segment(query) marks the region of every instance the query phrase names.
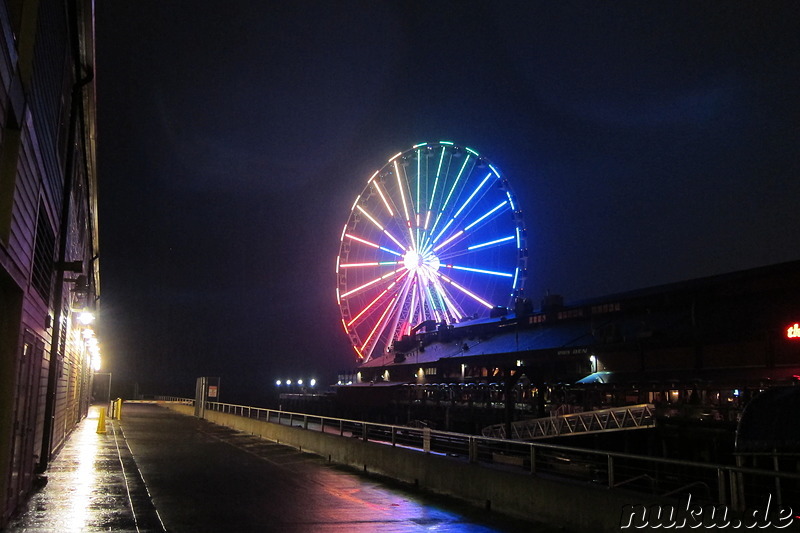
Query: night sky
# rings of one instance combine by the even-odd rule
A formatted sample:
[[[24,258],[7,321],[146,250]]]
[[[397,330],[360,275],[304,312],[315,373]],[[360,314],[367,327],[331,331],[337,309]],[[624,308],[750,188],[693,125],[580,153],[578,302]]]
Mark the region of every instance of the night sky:
[[[280,378],[315,377],[331,383],[337,370],[354,367],[355,357],[341,326],[334,290],[339,237],[353,202],[371,176],[389,157],[420,142],[448,140],[479,150],[507,175],[524,211],[530,254],[526,292],[538,303],[548,289],[570,301],[799,259],[800,235],[800,8],[796,2],[317,2],[110,0],[96,3],[96,28],[101,291],[99,329],[106,367],[118,381],[137,381],[144,393],[191,393],[196,376],[222,376],[223,400],[257,402]]]

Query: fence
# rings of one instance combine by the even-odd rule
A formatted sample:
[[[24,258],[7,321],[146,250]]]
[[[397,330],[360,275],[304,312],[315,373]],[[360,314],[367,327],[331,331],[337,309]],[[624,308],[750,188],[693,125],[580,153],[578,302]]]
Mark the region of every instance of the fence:
[[[352,438],[383,445],[408,448],[449,457],[454,460],[537,475],[563,478],[605,486],[610,489],[621,488],[656,496],[678,498],[691,493],[693,502],[701,504],[724,505],[735,512],[764,505],[770,500],[773,505],[790,505],[800,503],[800,473],[694,462],[534,442],[527,442],[403,426],[399,426],[224,403],[206,402],[205,409],[263,421]],[[193,404],[195,400],[160,396],[159,400]]]

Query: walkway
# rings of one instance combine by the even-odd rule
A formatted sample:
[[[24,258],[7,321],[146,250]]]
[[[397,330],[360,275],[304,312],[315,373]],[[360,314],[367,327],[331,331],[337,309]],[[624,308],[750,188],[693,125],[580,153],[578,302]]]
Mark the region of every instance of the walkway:
[[[434,498],[336,467],[315,456],[155,406],[125,404],[121,421],[107,421],[107,434],[97,434],[98,412],[95,408],[74,432],[47,472],[48,484],[30,499],[28,511],[11,524],[9,532],[88,532],[111,531],[191,533],[206,532],[417,532],[434,530],[438,532],[525,532],[547,533],[553,530],[537,524],[519,522],[448,500]]]

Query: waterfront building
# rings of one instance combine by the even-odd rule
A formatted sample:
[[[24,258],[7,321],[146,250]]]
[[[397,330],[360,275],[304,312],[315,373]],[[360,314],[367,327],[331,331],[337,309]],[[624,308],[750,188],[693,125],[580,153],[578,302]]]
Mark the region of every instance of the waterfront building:
[[[27,495],[52,456],[87,411],[90,398],[92,360],[97,348],[89,323],[99,295],[95,152],[94,17],[92,0],[11,0],[0,3],[0,529]]]

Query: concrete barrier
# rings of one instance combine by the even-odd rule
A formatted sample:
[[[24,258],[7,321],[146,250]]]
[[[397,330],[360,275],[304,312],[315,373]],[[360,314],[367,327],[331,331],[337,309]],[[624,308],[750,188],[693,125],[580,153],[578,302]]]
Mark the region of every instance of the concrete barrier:
[[[493,511],[526,520],[563,527],[568,530],[600,532],[620,531],[620,520],[625,505],[675,504],[674,501],[660,500],[641,494],[618,489],[610,490],[601,486],[549,478],[468,463],[465,458],[454,458],[336,435],[287,426],[214,411],[206,411],[205,418],[211,422],[316,454],[334,463],[348,466],[364,472],[377,474],[408,483],[427,491],[454,497]],[[184,414],[192,414],[185,406],[164,404],[164,406]]]

